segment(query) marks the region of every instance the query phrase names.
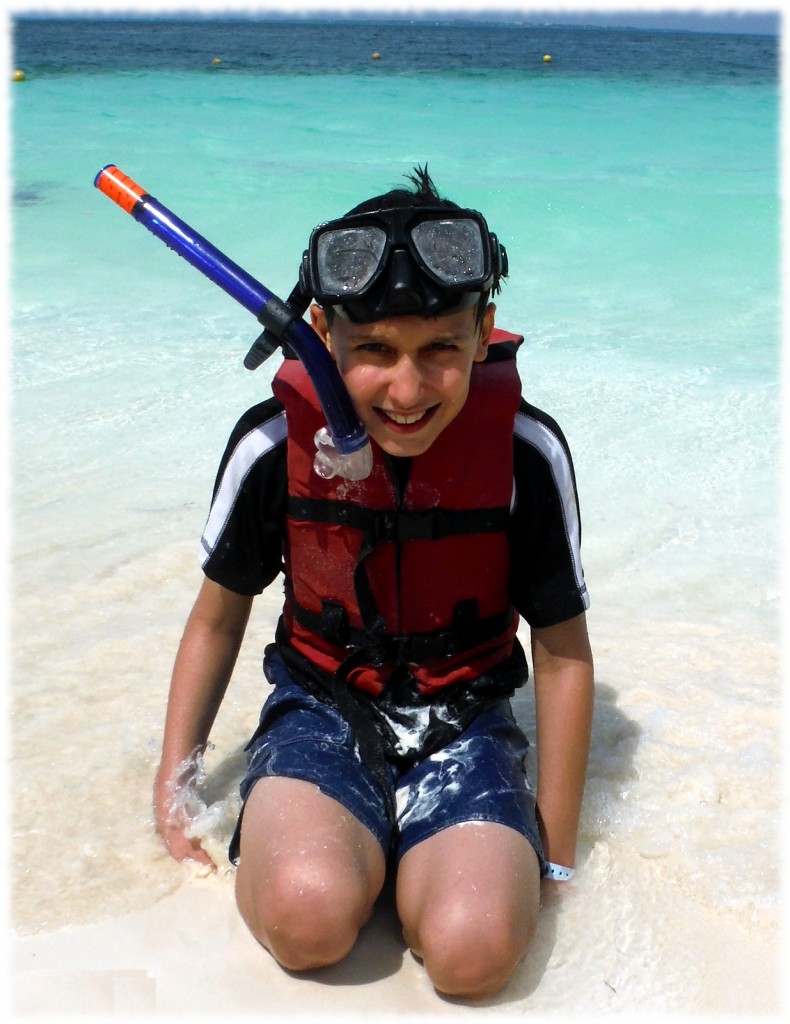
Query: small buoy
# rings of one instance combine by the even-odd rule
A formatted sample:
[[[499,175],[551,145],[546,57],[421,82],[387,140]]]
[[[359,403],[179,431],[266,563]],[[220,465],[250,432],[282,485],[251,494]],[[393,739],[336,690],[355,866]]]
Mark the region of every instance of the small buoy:
[[[546,63],[551,63],[552,59],[551,55],[546,53],[543,57],[543,61]]]
[[[379,60],[380,58],[380,53],[377,51],[372,54],[372,59],[375,60]]]
[[[220,58],[215,57],[212,61],[213,66],[214,65],[220,65],[222,62]]]
[[[25,73],[21,70],[18,69],[13,72],[13,81],[17,82],[21,82],[25,81]]]

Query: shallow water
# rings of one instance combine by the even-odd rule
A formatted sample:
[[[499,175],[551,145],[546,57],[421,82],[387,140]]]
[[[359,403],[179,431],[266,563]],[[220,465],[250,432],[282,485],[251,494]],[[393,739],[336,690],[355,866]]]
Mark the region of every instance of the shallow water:
[[[669,906],[684,899],[771,943],[777,930],[779,813],[778,518],[779,415],[777,93],[775,39],[553,30],[550,69],[531,58],[549,48],[546,36],[474,36],[398,28],[337,31],[332,70],[308,64],[308,27],[244,30],[236,26],[93,25],[94,37],[31,21],[17,32],[15,62],[29,77],[12,91],[13,227],[13,911],[26,934],[146,906],[184,882],[153,836],[150,802],[172,657],[199,580],[197,549],[218,458],[237,415],[266,394],[274,365],[249,374],[240,363],[258,331],[252,318],[92,188],[93,175],[112,161],[278,294],[288,294],[311,226],[398,182],[424,159],[447,195],[483,210],[509,251],[511,276],[499,301],[499,323],[527,335],[519,357],[527,398],[559,419],[573,450],[582,504],[583,546],[598,683],[595,733],[580,841],[581,887],[611,886],[609,931],[636,926],[628,879],[640,894],[646,959]],[[232,829],[242,752],[265,693],[259,657],[277,618],[280,584],[259,601],[235,677],[215,730],[198,828],[219,863]],[[578,903],[567,920],[577,938],[597,925]],[[516,701],[519,716],[532,723],[529,693]]]

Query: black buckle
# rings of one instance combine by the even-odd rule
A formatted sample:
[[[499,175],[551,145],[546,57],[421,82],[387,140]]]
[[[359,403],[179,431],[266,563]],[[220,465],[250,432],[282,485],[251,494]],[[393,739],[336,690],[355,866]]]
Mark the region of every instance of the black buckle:
[[[433,540],[437,538],[437,528],[439,521],[439,517],[435,511],[403,512],[390,513],[382,511],[376,511],[373,516],[372,537],[374,543],[390,543],[417,540]]]

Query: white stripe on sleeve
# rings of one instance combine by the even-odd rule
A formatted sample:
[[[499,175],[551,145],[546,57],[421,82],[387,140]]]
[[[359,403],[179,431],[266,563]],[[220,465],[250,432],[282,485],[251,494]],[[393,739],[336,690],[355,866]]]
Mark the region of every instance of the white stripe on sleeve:
[[[205,565],[216,547],[235,506],[240,491],[254,464],[287,438],[287,425],[285,411],[281,413],[247,433],[239,442],[227,462],[201,538],[201,565]]]
[[[565,450],[556,434],[543,422],[520,411],[515,418],[514,431],[518,437],[541,453],[549,465],[560,501],[564,522],[567,541],[577,586],[583,598],[585,608],[589,607],[589,599],[582,569],[580,538],[580,524],[575,489],[572,476],[570,463]]]

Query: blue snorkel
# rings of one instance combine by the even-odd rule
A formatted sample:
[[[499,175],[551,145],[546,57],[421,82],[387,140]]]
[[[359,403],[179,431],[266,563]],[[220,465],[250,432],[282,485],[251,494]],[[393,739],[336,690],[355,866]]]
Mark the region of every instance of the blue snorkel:
[[[286,343],[302,362],[313,384],[328,425],[316,435],[317,452],[314,467],[319,476],[327,478],[337,475],[354,480],[366,478],[372,469],[372,454],[367,435],[334,361],[319,337],[295,309],[272,293],[114,166],[106,165],[94,179],[94,185],[161,240],[253,314],[265,328],[245,359],[245,367],[253,369],[280,344]]]

